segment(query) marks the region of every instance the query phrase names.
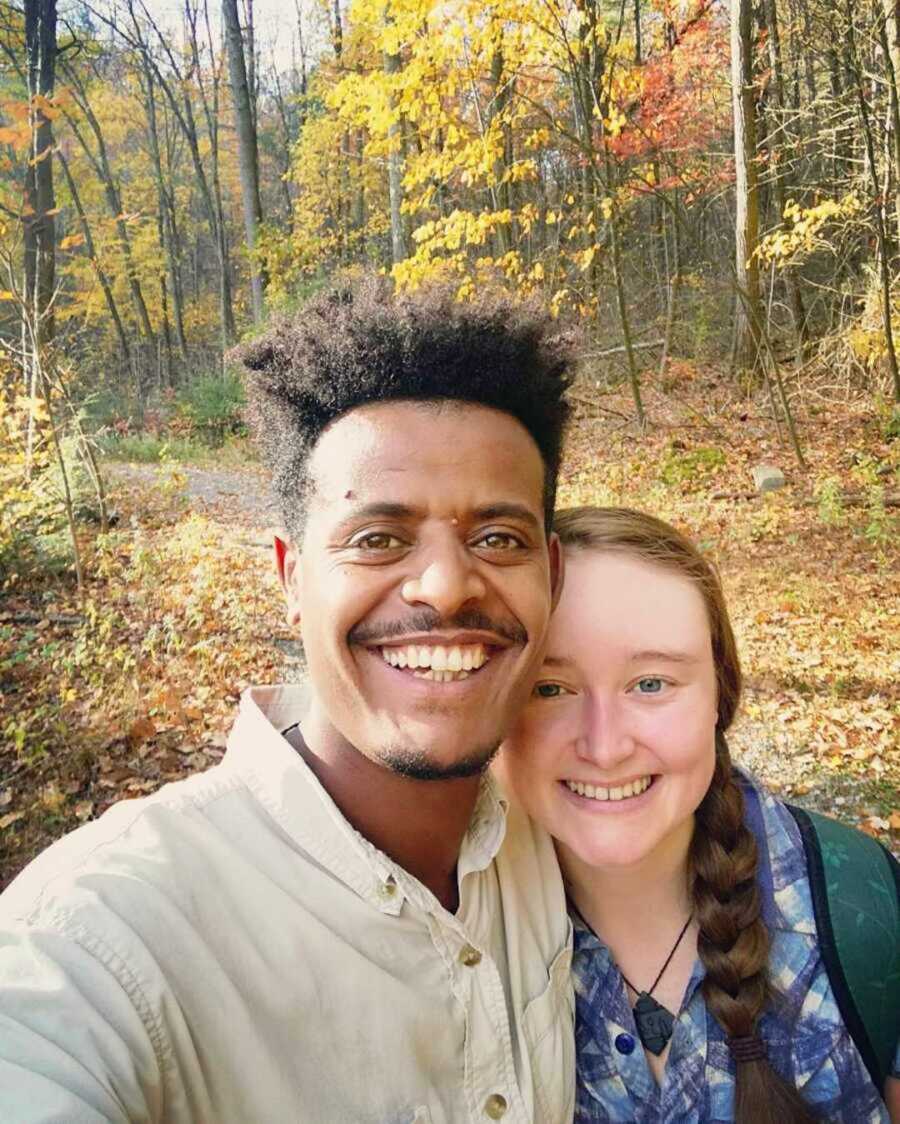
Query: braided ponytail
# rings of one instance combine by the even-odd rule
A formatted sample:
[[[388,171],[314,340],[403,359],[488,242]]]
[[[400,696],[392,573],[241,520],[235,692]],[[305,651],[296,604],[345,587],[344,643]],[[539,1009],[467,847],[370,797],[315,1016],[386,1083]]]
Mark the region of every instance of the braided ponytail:
[[[691,581],[702,596],[707,613],[717,686],[716,763],[711,785],[695,814],[695,827],[687,860],[695,916],[699,923],[698,951],[707,972],[702,991],[708,1008],[725,1032],[735,1065],[735,1124],[812,1124],[816,1118],[797,1090],[786,1084],[766,1060],[765,1047],[757,1033],[758,1021],[771,995],[768,978],[769,934],[762,917],[756,840],[744,823],[744,799],[735,779],[724,734],[734,718],[741,692],[740,662],[720,582],[713,566],[682,533],[654,516],[628,509],[584,507],[557,512],[553,525],[567,551],[592,550],[621,553],[662,567]]]
[[[698,952],[706,970],[703,992],[707,1007],[725,1031],[736,1067],[734,1118],[736,1124],[812,1124],[816,1119],[798,1092],[777,1074],[766,1059],[764,1047],[757,1035],[758,1020],[769,997],[768,974],[769,934],[761,915],[761,901],[757,875],[757,847],[754,835],[745,825],[743,795],[733,779],[730,755],[724,737],[717,731],[715,769],[711,785],[695,815],[695,828],[689,852],[688,866],[694,910],[699,925]]]

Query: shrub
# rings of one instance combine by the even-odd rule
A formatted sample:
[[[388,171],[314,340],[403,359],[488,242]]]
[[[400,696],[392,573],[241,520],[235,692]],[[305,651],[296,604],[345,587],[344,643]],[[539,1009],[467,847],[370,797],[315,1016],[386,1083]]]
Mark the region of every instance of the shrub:
[[[221,444],[228,435],[242,434],[245,430],[242,415],[245,400],[240,378],[235,374],[227,372],[224,376],[208,375],[198,378],[182,391],[178,399],[178,414],[190,420],[194,432],[213,445]]]
[[[0,585],[14,580],[27,571],[60,572],[71,563],[72,549],[66,521],[63,483],[43,402],[29,403],[28,399],[0,389],[0,494],[4,498],[0,508]],[[74,438],[64,436],[61,443],[75,517],[95,513],[96,496]],[[29,412],[34,419],[30,478],[26,474]]]
[[[675,486],[702,483],[717,472],[726,462],[725,454],[719,449],[714,447],[699,447],[692,450],[683,451],[671,446],[663,459],[660,471],[660,478],[666,485]]]

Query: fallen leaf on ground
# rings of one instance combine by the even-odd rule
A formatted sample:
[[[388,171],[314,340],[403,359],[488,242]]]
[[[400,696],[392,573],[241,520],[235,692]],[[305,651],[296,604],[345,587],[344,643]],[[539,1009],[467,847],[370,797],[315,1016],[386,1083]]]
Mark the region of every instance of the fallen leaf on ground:
[[[137,746],[148,739],[154,736],[156,732],[156,727],[152,720],[146,716],[135,721],[129,728],[127,736],[132,745]]]

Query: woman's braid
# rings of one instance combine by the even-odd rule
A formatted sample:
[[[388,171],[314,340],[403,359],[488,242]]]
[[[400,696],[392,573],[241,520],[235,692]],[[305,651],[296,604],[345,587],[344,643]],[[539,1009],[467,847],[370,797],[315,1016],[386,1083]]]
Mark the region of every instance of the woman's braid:
[[[745,824],[743,795],[733,778],[730,756],[723,736],[717,733],[716,764],[711,786],[697,811],[689,858],[694,912],[699,924],[698,952],[706,970],[703,992],[707,1007],[725,1031],[736,1063],[735,1120],[738,1124],[802,1124],[816,1120],[806,1103],[769,1065],[757,1036],[757,1023],[769,997],[768,976],[769,934],[761,914],[761,896],[757,877],[758,855],[755,837]]]

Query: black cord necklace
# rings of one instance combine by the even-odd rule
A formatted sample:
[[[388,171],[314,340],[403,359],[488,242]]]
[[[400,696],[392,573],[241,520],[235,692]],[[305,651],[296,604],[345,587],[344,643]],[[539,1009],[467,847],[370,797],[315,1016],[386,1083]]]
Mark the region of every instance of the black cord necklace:
[[[639,1036],[645,1048],[658,1057],[662,1053],[670,1039],[673,1032],[675,1017],[670,1011],[653,998],[652,994],[670,963],[684,936],[692,920],[693,913],[691,913],[679,934],[666,960],[648,991],[640,991],[621,972],[623,980],[630,989],[637,994],[637,999],[632,1009]]]
[[[657,1057],[663,1052],[673,1033],[675,1017],[670,1011],[653,998],[652,994],[670,963],[682,940],[693,918],[693,912],[691,912],[658,974],[648,991],[640,991],[620,972],[626,985],[638,996],[632,1009],[639,1036],[644,1047]],[[575,911],[592,934],[600,941],[596,933],[577,908]]]

